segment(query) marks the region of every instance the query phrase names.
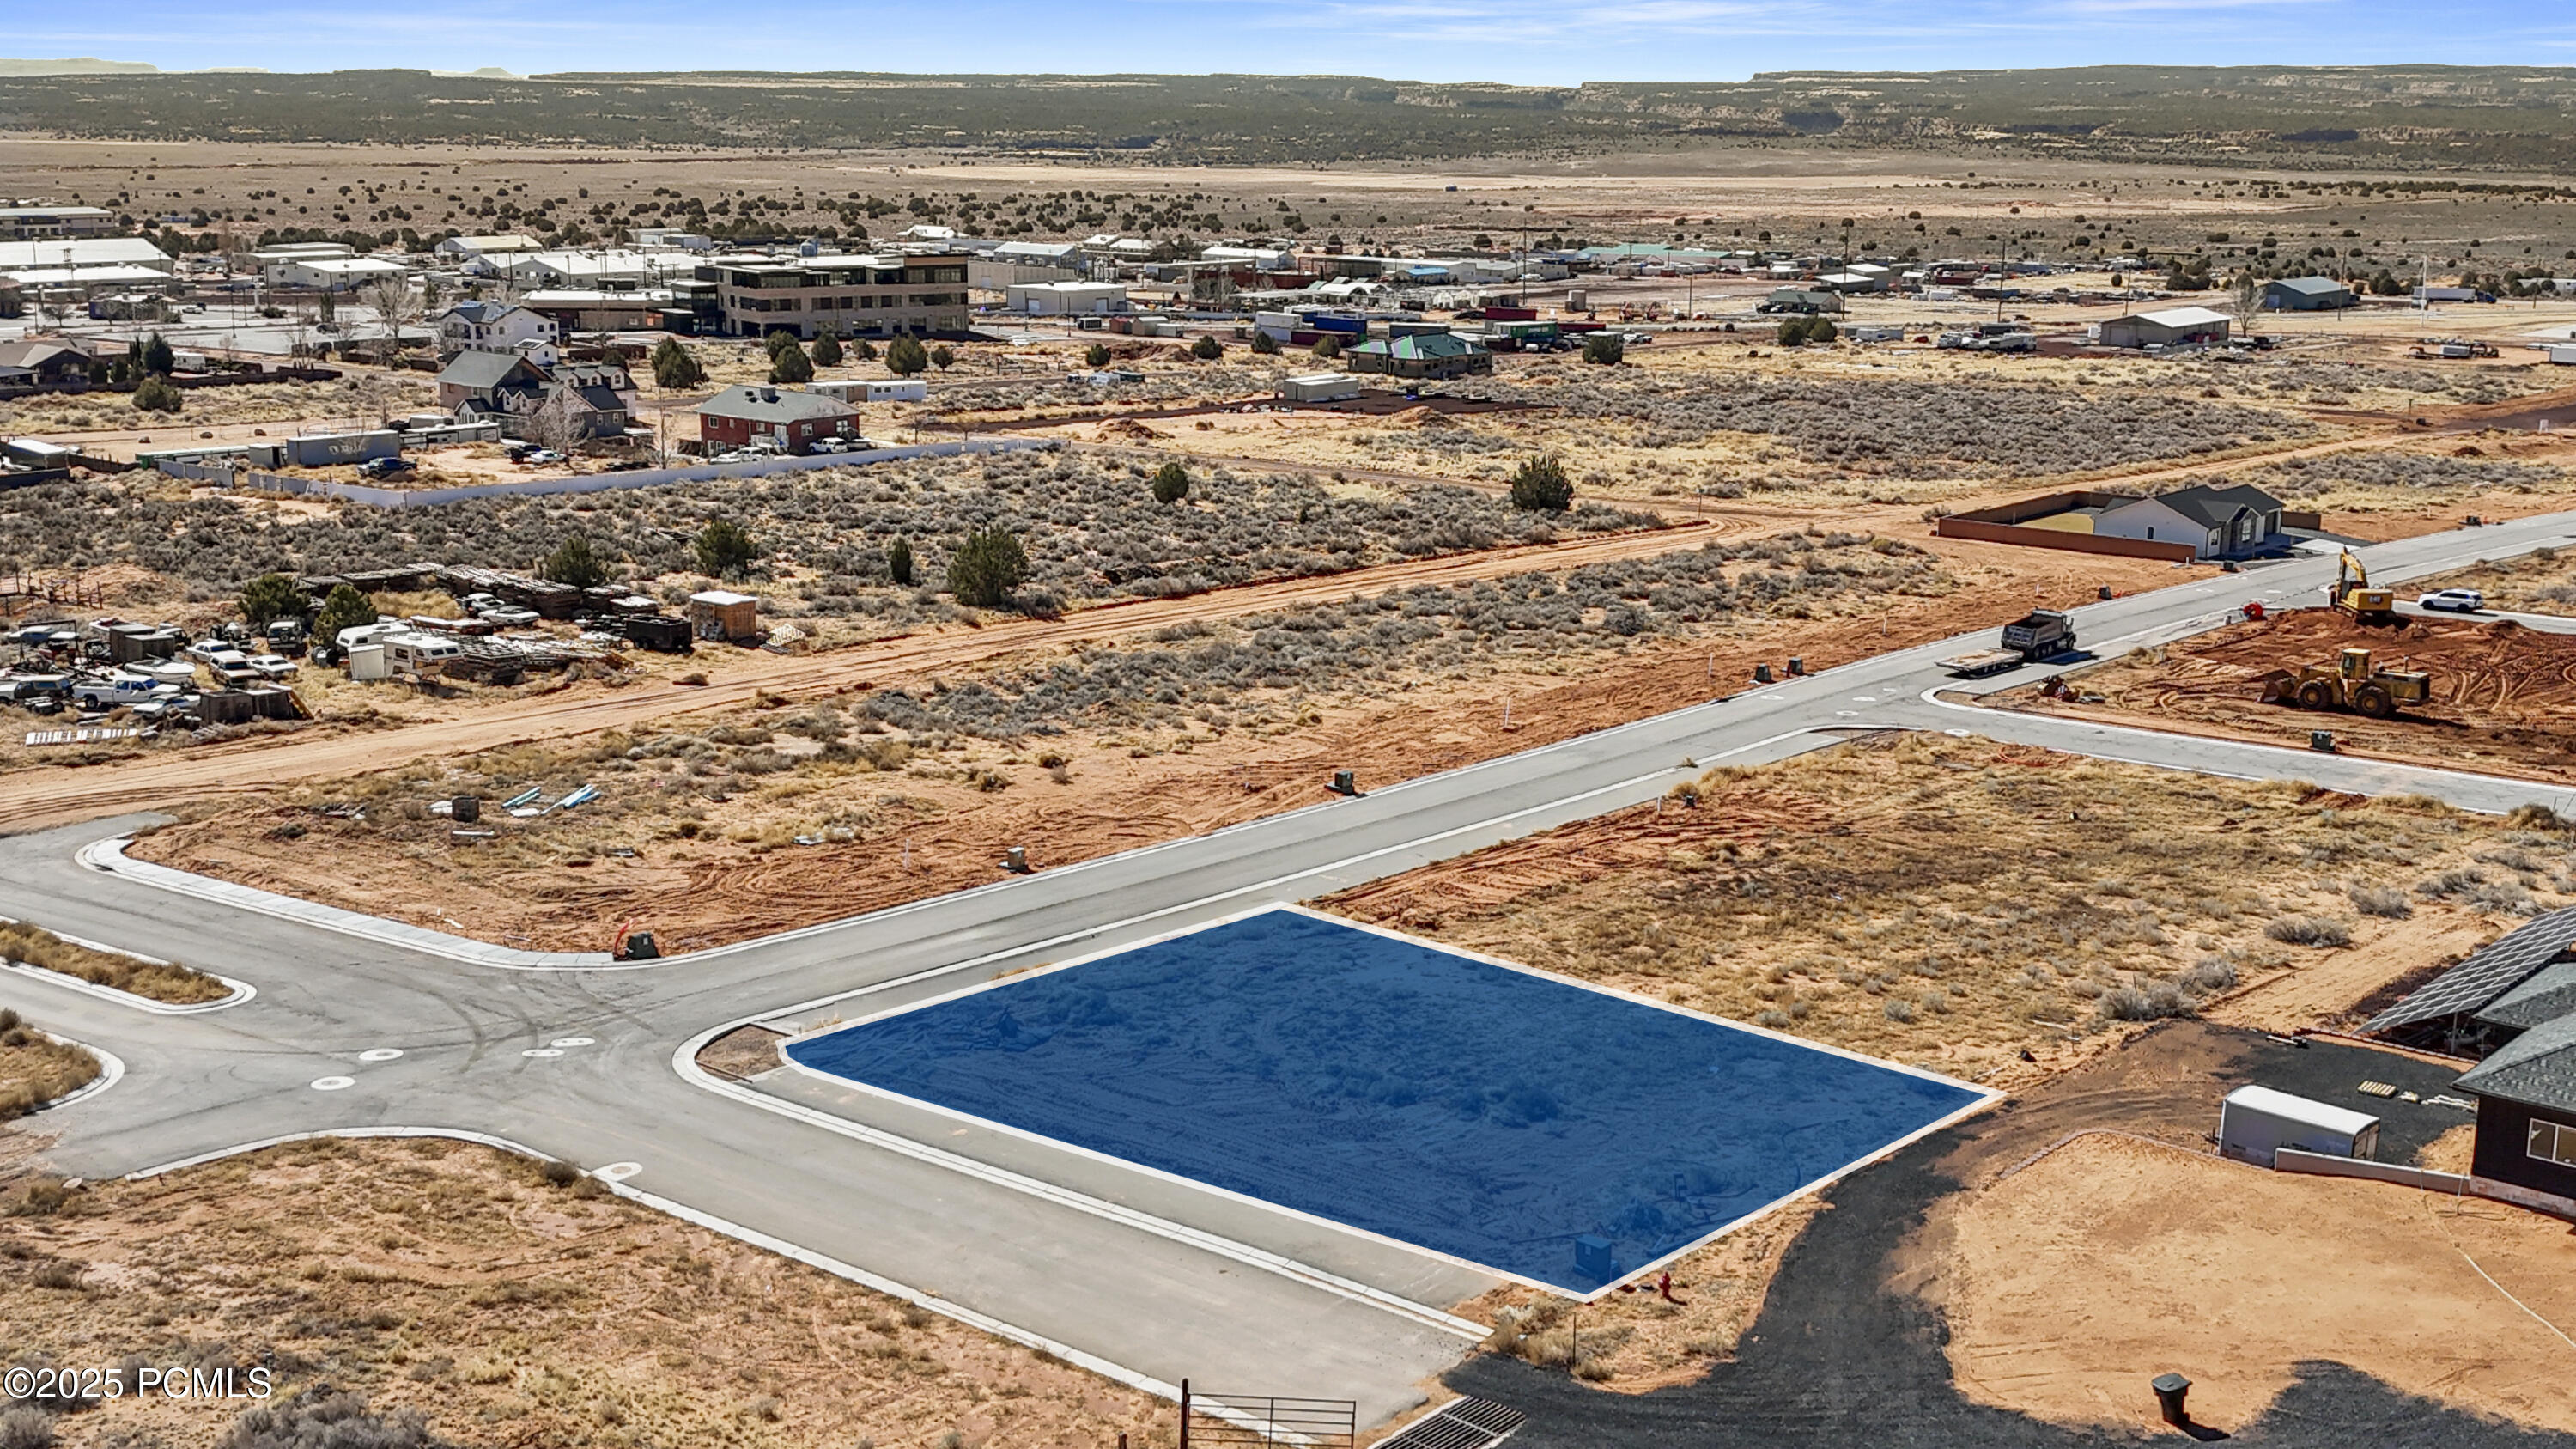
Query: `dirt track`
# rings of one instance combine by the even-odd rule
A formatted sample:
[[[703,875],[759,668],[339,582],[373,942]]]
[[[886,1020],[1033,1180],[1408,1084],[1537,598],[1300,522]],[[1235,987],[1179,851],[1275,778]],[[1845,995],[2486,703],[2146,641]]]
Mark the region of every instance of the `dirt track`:
[[[2067,677],[2077,691],[2104,696],[2099,705],[2042,699],[2034,689],[2015,689],[1993,701],[2011,708],[2100,719],[2164,730],[2305,746],[2311,730],[2331,730],[2342,752],[2553,780],[2576,780],[2576,757],[2568,746],[2576,727],[2576,636],[2539,633],[2506,620],[2411,620],[2399,628],[2362,628],[2333,610],[2313,609],[2279,613],[2261,622],[2233,625],[2141,656],[2117,660]],[[2420,669],[2431,675],[2430,701],[2383,722],[2340,711],[2317,712],[2260,701],[2262,677],[2274,670],[2331,661],[2350,644],[2371,647],[2379,667]]]
[[[1715,533],[1702,525],[1436,558],[1173,598],[1108,605],[1049,620],[1014,617],[984,627],[902,637],[823,655],[713,654],[706,686],[655,687],[575,699],[541,698],[481,711],[467,718],[370,734],[268,736],[171,757],[149,756],[132,764],[26,770],[9,779],[0,802],[0,830],[25,830],[193,797],[264,790],[281,783],[358,773],[418,758],[598,732],[752,703],[763,694],[800,700],[848,692],[905,676],[968,667],[1024,651],[1086,644],[1194,621],[1212,621],[1413,586],[1436,585],[1659,554],[1706,543]]]

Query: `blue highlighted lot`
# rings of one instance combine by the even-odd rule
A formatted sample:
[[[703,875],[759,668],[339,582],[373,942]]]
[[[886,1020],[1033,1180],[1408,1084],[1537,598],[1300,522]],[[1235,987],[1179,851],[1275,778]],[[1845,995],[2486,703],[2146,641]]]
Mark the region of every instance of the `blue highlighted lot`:
[[[791,1045],[792,1060],[821,1073],[1377,1234],[1570,1292],[1587,1293],[1984,1100],[1963,1084],[1809,1046],[1283,908],[925,1004]]]

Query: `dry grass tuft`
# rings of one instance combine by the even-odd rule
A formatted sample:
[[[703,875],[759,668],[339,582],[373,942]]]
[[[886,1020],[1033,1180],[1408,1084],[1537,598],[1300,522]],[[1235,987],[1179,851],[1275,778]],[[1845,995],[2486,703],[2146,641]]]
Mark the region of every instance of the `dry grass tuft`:
[[[221,999],[232,989],[216,978],[176,963],[157,962],[76,943],[24,922],[0,921],[0,957],[63,974],[94,984],[173,1004],[191,1004]]]

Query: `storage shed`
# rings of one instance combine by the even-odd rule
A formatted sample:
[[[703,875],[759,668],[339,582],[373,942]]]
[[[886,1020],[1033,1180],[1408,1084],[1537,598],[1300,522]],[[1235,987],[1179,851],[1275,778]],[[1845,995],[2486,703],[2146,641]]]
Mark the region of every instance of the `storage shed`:
[[[2221,1155],[2271,1167],[2280,1148],[2289,1148],[2321,1154],[2366,1159],[2375,1157],[2379,1119],[2361,1112],[2303,1098],[2257,1085],[2237,1088],[2224,1099],[2218,1136]]]
[[[728,590],[707,590],[690,595],[688,619],[697,638],[716,642],[745,642],[760,636],[756,597]]]
[[[1359,379],[1347,373],[1315,373],[1285,377],[1279,385],[1278,395],[1283,401],[1312,403],[1336,401],[1357,397],[1362,389]]]

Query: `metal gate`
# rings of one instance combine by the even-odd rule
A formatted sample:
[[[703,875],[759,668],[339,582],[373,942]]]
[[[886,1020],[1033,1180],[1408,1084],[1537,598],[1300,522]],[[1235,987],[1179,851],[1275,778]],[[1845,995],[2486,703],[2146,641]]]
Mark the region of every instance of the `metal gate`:
[[[1307,1449],[1356,1449],[1356,1404],[1352,1401],[1288,1397],[1194,1393],[1186,1379],[1181,1386],[1181,1445],[1186,1449],[1196,1446],[1303,1446]]]

